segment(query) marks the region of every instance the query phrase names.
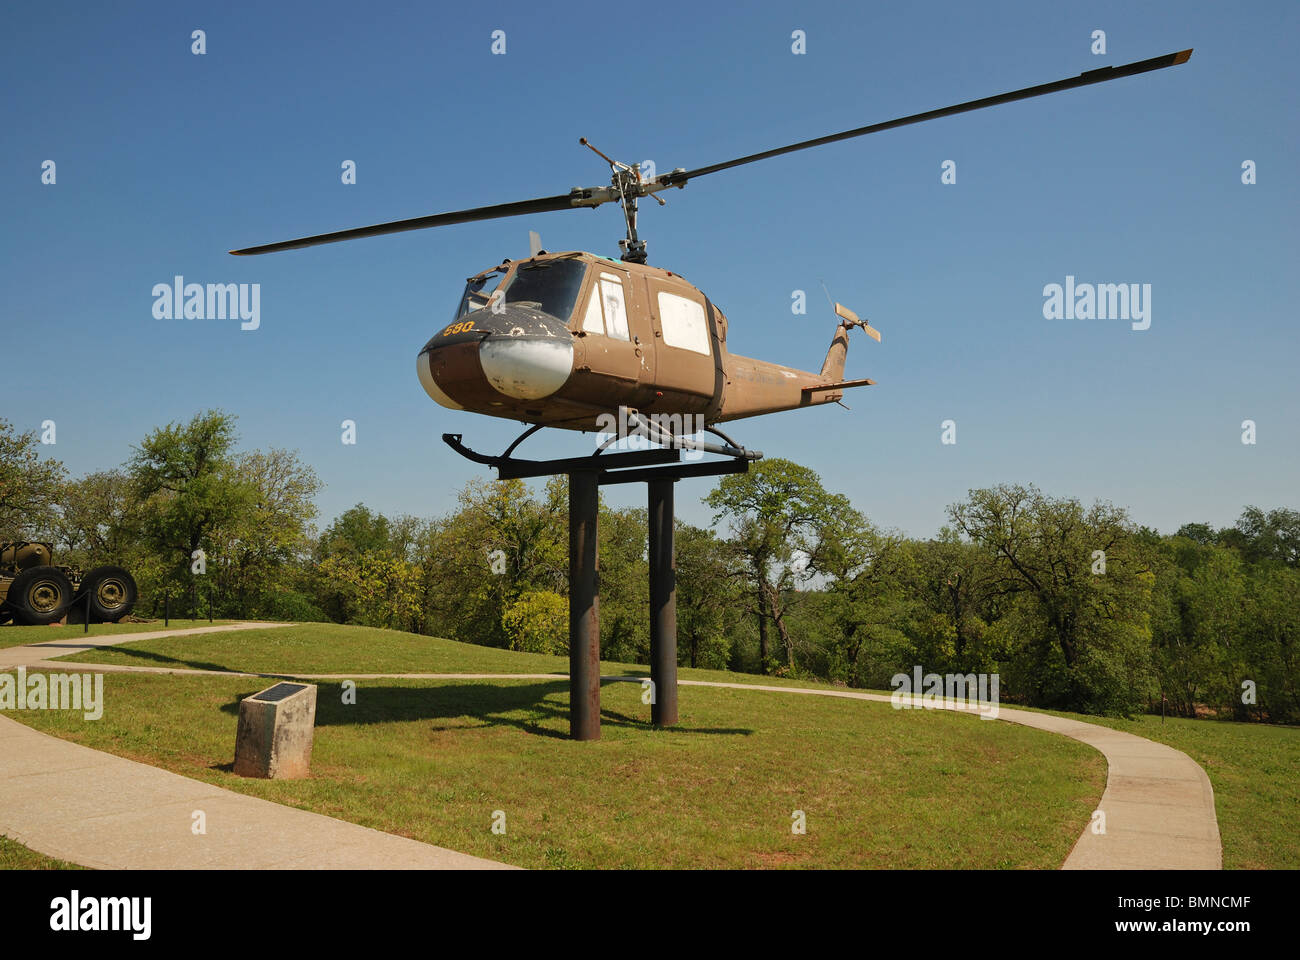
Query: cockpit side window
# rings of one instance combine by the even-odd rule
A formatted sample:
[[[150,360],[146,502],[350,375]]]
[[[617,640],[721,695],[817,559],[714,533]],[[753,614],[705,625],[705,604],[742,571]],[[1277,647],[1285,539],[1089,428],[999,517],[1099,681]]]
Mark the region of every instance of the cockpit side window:
[[[593,286],[581,328],[585,333],[603,334],[604,330],[599,285]]]
[[[581,329],[588,334],[603,334],[615,339],[626,341],[630,339],[626,307],[626,300],[623,280],[617,274],[601,271],[597,276],[592,286],[581,322]]]
[[[469,280],[463,293],[456,314],[455,320],[463,319],[467,314],[489,305],[492,293],[500,279],[496,274],[491,274]]]

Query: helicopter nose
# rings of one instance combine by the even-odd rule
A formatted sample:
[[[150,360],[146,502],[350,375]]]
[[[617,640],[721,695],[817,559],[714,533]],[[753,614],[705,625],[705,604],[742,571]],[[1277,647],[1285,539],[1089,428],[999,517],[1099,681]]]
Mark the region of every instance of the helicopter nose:
[[[529,307],[510,305],[496,313],[486,308],[472,312],[463,322],[451,325],[429,341],[418,358],[419,379],[427,394],[439,404],[454,409],[472,408],[481,402],[498,403],[501,396],[514,400],[535,401],[553,394],[567,382],[573,367],[574,348],[571,334],[562,321]]]
[[[568,379],[572,369],[574,348],[566,329],[566,337],[501,334],[490,334],[479,343],[478,359],[488,382],[499,392],[514,399],[537,400],[555,393]]]

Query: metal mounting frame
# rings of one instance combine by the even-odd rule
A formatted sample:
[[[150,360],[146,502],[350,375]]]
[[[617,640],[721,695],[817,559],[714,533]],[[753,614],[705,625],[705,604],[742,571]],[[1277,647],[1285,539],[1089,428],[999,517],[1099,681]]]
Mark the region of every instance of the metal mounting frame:
[[[649,561],[651,721],[656,726],[671,726],[678,721],[677,691],[676,580],[674,532],[674,484],[684,478],[742,473],[763,454],[745,449],[714,428],[706,428],[726,442],[726,447],[695,442],[701,449],[727,453],[724,460],[681,464],[681,437],[664,437],[675,446],[604,454],[603,446],[590,456],[540,460],[523,460],[510,456],[520,444],[543,426],[536,424],[522,433],[500,456],[482,455],[463,445],[461,434],[442,434],[443,442],[471,461],[497,468],[500,480],[566,474],[569,478],[569,592],[570,738],[577,740],[600,740],[600,708],[598,548],[599,488],[603,485],[642,482],[647,484]]]

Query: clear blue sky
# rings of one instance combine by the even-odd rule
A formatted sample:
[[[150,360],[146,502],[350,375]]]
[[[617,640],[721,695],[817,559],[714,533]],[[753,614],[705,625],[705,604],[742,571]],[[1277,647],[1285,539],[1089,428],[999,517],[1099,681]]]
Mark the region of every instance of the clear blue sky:
[[[293,447],[322,475],[322,523],[359,500],[387,513],[441,514],[479,467],[455,457],[438,438],[451,430],[484,451],[503,448],[518,425],[439,408],[417,384],[414,355],[450,317],[465,276],[526,251],[528,230],[540,231],[546,247],[616,255],[621,220],[615,207],[492,221],[253,258],[230,258],[228,248],[606,183],[604,165],[576,142],[581,135],[618,158],[687,168],[850,127],[1194,46],[1186,66],[833,145],[706,177],[642,209],[652,262],[686,275],[730,315],[734,352],[818,369],[834,325],[818,281],[885,332],[882,345],[855,336],[846,375],[879,381],[846,397],[852,411],[822,407],[732,425],[745,444],[810,465],[879,524],[929,536],[969,488],[1005,481],[1035,482],[1050,493],[1126,504],[1137,521],[1169,530],[1190,519],[1228,525],[1246,504],[1300,506],[1300,391],[1297,387],[1297,21],[1296,3],[745,4],[572,4],[204,3],[44,4],[8,3],[0,32],[4,149],[0,152],[1,414],[23,428],[58,422],[56,454],[75,474],[118,465],[151,427],[215,406],[238,414],[243,447]],[[154,320],[151,287],[180,273],[189,281],[261,283],[261,329],[243,333],[235,321]],[[1137,333],[1123,320],[1044,320],[1042,287],[1070,275],[1082,282],[1152,284],[1152,327]],[[679,516],[705,523],[707,480],[679,486]],[[534,455],[587,452],[587,437],[564,433],[525,446]],[[358,422],[357,446],[339,443],[342,419]],[[794,289],[808,291],[809,314],[791,315]],[[1106,30],[1108,55],[1090,54],[1092,30]],[[957,445],[940,444],[942,420],[957,421]],[[206,30],[207,54],[191,55],[191,30]],[[1244,418],[1258,423],[1257,445],[1239,442]],[[358,184],[340,184],[342,161],[357,162]],[[57,162],[57,184],[41,185],[41,161]],[[506,30],[507,55],[490,54],[494,29]],[[1242,161],[1256,161],[1258,184],[1240,183]],[[790,53],[792,30],[806,31],[807,54]],[[956,161],[957,184],[940,184],[941,163]],[[617,489],[613,503],[640,502],[640,489]]]

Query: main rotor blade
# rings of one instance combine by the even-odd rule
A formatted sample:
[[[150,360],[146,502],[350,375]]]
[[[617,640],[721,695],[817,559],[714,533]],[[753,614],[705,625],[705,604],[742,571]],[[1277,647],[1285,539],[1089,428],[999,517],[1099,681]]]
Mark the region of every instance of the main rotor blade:
[[[229,251],[233,255],[256,255],[306,247],[352,239],[382,235],[433,227],[565,209],[577,209],[574,193],[556,196],[482,207],[385,223]]]
[[[1119,66],[1111,66],[1085,72],[1078,76],[933,110],[804,141],[692,170],[661,175],[657,180],[668,186],[680,185],[696,177],[792,152],[943,117],[1135,75],[1184,63],[1191,57],[1192,49]]]

